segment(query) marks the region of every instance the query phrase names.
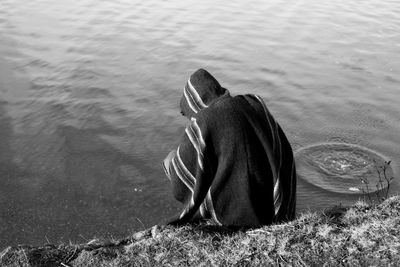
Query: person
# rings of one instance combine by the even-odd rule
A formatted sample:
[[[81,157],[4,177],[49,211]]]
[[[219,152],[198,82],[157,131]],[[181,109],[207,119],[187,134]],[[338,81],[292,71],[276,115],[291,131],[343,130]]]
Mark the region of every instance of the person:
[[[233,96],[206,70],[200,68],[190,76],[184,88],[180,106],[182,114],[190,120],[182,140],[176,150],[170,152],[163,162],[164,169],[171,182],[174,197],[185,205],[183,210],[168,223],[173,224],[182,224],[195,221],[202,218],[211,220],[217,225],[245,227],[256,227],[294,219],[296,200],[296,172],[292,149],[282,129],[270,113],[261,97],[252,94]]]

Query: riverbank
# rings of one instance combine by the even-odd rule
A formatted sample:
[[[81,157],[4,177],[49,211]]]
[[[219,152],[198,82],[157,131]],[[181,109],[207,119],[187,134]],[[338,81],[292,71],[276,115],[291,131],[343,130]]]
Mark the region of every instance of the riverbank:
[[[293,265],[304,266],[325,264],[329,266],[386,265],[400,266],[400,196],[393,196],[379,205],[371,206],[364,202],[357,202],[352,208],[337,207],[321,212],[309,212],[302,214],[294,221],[288,223],[263,227],[258,229],[234,231],[206,224],[177,227],[167,226],[159,226],[140,232],[121,240],[93,240],[86,244],[74,244],[46,245],[42,247],[33,247],[27,246],[9,247],[0,253],[0,266],[131,266],[154,266],[161,265],[165,266],[232,265]]]

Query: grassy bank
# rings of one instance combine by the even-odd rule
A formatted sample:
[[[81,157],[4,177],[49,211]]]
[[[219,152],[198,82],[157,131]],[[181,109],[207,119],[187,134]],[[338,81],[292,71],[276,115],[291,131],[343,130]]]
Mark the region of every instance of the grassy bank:
[[[205,224],[179,227],[159,226],[137,233],[123,240],[94,240],[86,244],[74,245],[70,244],[48,245],[41,247],[18,246],[6,248],[0,255],[1,266],[152,266],[161,265],[165,266],[232,265],[268,265],[275,264],[304,266],[313,265],[343,266],[364,265],[387,265],[400,266],[400,196],[393,196],[377,206],[371,206],[361,201],[349,208],[334,208],[324,212],[310,212],[300,215],[298,219],[288,223],[263,227],[258,229],[234,231]]]

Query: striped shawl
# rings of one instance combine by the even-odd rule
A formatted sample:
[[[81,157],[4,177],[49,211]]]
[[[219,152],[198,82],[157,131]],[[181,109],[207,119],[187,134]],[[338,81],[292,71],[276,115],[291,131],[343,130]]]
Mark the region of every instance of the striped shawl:
[[[233,97],[205,70],[200,69],[190,77],[185,87],[181,103],[182,113],[190,119],[179,147],[169,155],[164,162],[165,171],[172,184],[172,190],[175,198],[184,204],[184,209],[169,223],[176,224],[181,224],[201,218],[210,219],[219,225],[249,227],[254,227],[292,219],[295,215],[296,191],[296,172],[292,149],[284,133],[267,108],[263,100],[258,95],[240,95]]]

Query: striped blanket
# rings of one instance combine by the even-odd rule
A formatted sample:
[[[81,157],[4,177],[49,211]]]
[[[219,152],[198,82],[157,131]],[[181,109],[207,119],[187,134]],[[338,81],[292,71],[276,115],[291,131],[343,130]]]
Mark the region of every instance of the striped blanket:
[[[163,165],[166,173],[171,182],[174,197],[184,205],[182,211],[169,222],[173,224],[180,224],[190,222],[200,218],[209,219],[220,225],[247,227],[255,227],[292,219],[295,215],[296,191],[296,172],[292,149],[284,133],[267,108],[263,100],[257,95],[245,95],[231,96],[228,90],[220,86],[217,80],[205,70],[201,69],[191,75],[185,86],[181,104],[182,114],[189,118],[190,122],[186,128],[185,133],[177,149],[171,152],[164,161]]]

